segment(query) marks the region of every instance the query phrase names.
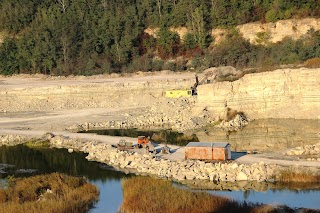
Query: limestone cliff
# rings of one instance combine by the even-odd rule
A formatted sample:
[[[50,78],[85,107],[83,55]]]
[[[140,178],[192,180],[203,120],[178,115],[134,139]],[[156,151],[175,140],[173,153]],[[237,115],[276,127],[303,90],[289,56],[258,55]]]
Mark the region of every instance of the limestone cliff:
[[[273,23],[265,23],[257,22],[240,25],[236,27],[244,38],[248,40],[252,43],[256,44],[259,39],[262,44],[267,42],[274,43],[281,41],[286,37],[294,39],[298,39],[305,35],[308,31],[312,29],[316,30],[320,30],[320,19],[312,18],[306,18],[304,19],[297,19],[281,20],[277,22]],[[216,43],[217,42],[221,41],[225,35],[226,30],[220,29],[212,29],[212,35],[215,39]],[[263,38],[259,38],[259,32]]]
[[[284,118],[307,119],[320,119],[320,69],[308,69],[302,68],[300,69],[281,69],[276,71],[245,75],[243,78],[233,82],[218,82],[211,84],[199,85],[198,90],[197,108],[200,109],[206,108],[214,113],[222,115],[225,110],[226,106],[239,111],[243,111],[250,118],[256,119],[263,118]]]
[[[256,22],[243,24],[236,27],[244,38],[255,44],[259,43],[258,40],[260,39],[260,43],[275,43],[283,40],[284,38],[289,37],[293,39],[299,39],[304,35],[308,33],[308,31],[312,29],[316,30],[320,30],[320,18],[307,18],[303,19],[295,19],[281,20],[274,23],[271,22],[267,23]],[[214,37],[215,43],[219,43],[223,39],[226,34],[226,30],[217,28],[212,30],[211,35]],[[182,40],[184,36],[188,31],[186,27],[180,27],[178,28],[170,28],[171,31],[178,33]],[[156,37],[159,30],[159,28],[146,28],[145,33]],[[265,38],[263,38],[259,38],[259,33],[261,36]]]

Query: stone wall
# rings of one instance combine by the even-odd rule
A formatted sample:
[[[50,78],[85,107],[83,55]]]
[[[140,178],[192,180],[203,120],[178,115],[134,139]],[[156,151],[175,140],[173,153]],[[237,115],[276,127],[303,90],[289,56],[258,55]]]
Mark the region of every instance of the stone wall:
[[[250,119],[271,118],[283,118],[306,119],[320,119],[320,87],[320,69],[308,69],[303,68],[299,69],[282,69],[269,72],[254,74],[249,74],[234,82],[218,82],[211,84],[200,85],[198,88],[198,97],[196,105],[196,110],[201,110],[205,108],[223,117],[227,106],[228,107],[235,110],[244,112]]]

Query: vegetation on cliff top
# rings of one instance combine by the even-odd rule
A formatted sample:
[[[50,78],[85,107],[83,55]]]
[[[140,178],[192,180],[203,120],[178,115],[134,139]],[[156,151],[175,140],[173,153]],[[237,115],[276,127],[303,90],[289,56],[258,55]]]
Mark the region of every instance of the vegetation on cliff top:
[[[297,42],[290,39],[270,47],[252,45],[236,33],[232,32],[224,43],[212,48],[208,48],[212,40],[210,30],[216,27],[230,27],[248,22],[259,21],[267,22],[291,18],[320,17],[320,4],[318,0],[289,1],[257,0],[247,1],[231,0],[176,0],[170,1],[152,0],[118,1],[94,0],[59,0],[55,1],[45,0],[0,0],[0,31],[6,31],[10,35],[4,41],[0,48],[0,74],[10,75],[16,73],[42,73],[54,75],[65,75],[76,74],[87,75],[114,72],[148,71],[164,69],[177,70],[184,70],[190,68],[205,68],[210,66],[229,65],[240,67],[253,66],[269,66],[303,61],[315,57],[320,57],[320,32],[310,32],[308,38]],[[180,38],[176,33],[170,31],[169,27],[186,26],[189,32],[184,38]],[[157,39],[143,32],[148,27],[160,27]]]
[[[9,187],[5,189],[0,189],[0,212],[12,213],[39,212],[53,213],[67,212],[72,213],[87,212],[90,207],[98,198],[99,194],[98,190],[95,186],[90,184],[83,178],[73,177],[57,173],[55,173],[48,175],[42,175],[25,178],[9,179]]]

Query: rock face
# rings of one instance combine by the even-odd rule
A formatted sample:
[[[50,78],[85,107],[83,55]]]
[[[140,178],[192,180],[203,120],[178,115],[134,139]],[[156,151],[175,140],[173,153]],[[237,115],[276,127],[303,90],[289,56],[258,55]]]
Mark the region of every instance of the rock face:
[[[269,42],[274,43],[281,41],[286,37],[289,37],[293,39],[297,39],[306,34],[310,29],[319,30],[320,28],[320,19],[312,18],[307,18],[305,19],[299,19],[281,20],[277,22],[273,23],[267,23],[263,24],[259,23],[251,23],[240,25],[237,27],[244,38],[249,40],[252,43],[257,43],[257,33],[262,32],[270,35]]]
[[[269,38],[265,41],[262,41],[262,43],[275,43],[281,41],[286,37],[289,37],[293,39],[299,39],[304,35],[308,33],[308,31],[312,29],[316,30],[320,30],[320,19],[312,18],[307,18],[305,19],[297,19],[281,20],[274,23],[261,23],[259,22],[249,23],[237,26],[237,28],[240,32],[243,37],[248,40],[253,44],[257,44],[259,40],[259,34],[263,35]],[[223,40],[226,34],[226,31],[222,29],[212,29],[212,36],[215,38],[216,42]]]
[[[222,118],[227,104],[229,108],[244,112],[250,119],[271,118],[283,118],[306,119],[320,119],[320,93],[314,91],[320,91],[320,69],[302,69],[284,69],[268,72],[246,75],[237,81],[200,85],[198,88],[198,97],[196,107],[200,110],[206,107],[209,111],[216,112],[220,112]]]
[[[259,40],[259,33],[264,35],[269,38],[261,43],[269,42],[270,43],[275,43],[283,40],[284,38],[289,37],[293,39],[299,39],[304,35],[308,33],[308,31],[312,29],[316,30],[320,30],[320,19],[314,18],[307,18],[303,19],[297,19],[281,20],[274,23],[266,23],[256,22],[239,25],[236,27],[244,38],[248,40],[253,44],[257,44]],[[226,35],[226,30],[217,28],[212,30],[211,34],[215,41],[215,43],[218,43],[224,39]],[[187,28],[183,27],[178,28],[171,28],[170,30],[179,34],[181,40],[184,36],[188,32]],[[144,32],[156,38],[159,28],[147,28]]]

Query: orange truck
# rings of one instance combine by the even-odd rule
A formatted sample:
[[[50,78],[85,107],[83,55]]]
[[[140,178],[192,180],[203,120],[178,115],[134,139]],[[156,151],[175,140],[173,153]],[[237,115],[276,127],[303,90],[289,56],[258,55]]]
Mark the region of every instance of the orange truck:
[[[138,136],[138,146],[141,147],[139,148],[144,147],[149,143],[149,139],[145,136]]]

